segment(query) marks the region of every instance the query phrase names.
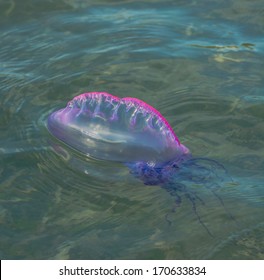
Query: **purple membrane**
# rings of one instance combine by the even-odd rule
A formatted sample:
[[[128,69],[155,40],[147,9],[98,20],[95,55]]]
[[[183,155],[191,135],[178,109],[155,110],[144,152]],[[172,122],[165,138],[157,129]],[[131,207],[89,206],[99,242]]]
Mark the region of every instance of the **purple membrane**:
[[[160,162],[166,162],[189,153],[188,149],[182,145],[166,119],[155,109],[141,100],[134,98],[120,98],[104,92],[91,92],[82,94],[73,98],[64,109],[61,109],[51,114],[48,119],[48,128],[52,135],[77,150],[94,158],[125,162],[151,161]]]

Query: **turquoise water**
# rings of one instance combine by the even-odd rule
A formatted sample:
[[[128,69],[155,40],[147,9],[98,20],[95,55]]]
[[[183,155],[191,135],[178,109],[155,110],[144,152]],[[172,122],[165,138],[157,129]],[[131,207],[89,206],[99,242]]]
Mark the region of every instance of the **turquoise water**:
[[[87,1],[81,0],[29,1],[0,1],[0,175],[0,258],[5,259],[264,259],[264,92],[264,56],[264,10],[263,1],[147,1]],[[197,186],[187,183],[187,188],[195,190],[205,203],[197,203],[197,211],[213,236],[208,235],[205,229],[198,221],[190,202],[183,196],[181,205],[172,213],[174,199],[163,189],[158,186],[146,186],[130,174],[128,169],[121,164],[98,160],[86,157],[55,140],[47,131],[46,122],[49,113],[63,106],[76,95],[89,91],[107,91],[120,97],[130,96],[142,99],[160,111],[167,119],[184,145],[190,149],[195,157],[205,157],[216,160],[225,166],[229,174],[216,192],[225,205],[209,190],[201,185]],[[166,220],[167,214],[171,223]]]

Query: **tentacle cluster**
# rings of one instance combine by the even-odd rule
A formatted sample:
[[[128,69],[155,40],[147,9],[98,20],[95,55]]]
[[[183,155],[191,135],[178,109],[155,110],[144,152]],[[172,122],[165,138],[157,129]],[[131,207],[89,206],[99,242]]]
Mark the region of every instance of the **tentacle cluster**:
[[[226,209],[222,199],[216,192],[218,188],[220,188],[222,182],[227,179],[230,179],[224,166],[217,162],[217,161],[205,158],[194,158],[185,156],[185,157],[176,159],[176,160],[160,164],[161,163],[149,162],[144,162],[128,163],[127,165],[130,169],[130,171],[134,176],[143,181],[145,185],[159,185],[169,193],[173,197],[175,203],[171,211],[175,212],[182,202],[183,197],[190,201],[193,211],[199,222],[205,229],[210,236],[213,236],[208,228],[203,221],[197,209],[197,203],[205,206],[205,202],[197,193],[194,188],[189,188],[190,183],[193,184],[201,185],[211,191],[216,198],[225,209],[228,215],[234,220],[233,216]],[[167,213],[166,220],[171,223]]]

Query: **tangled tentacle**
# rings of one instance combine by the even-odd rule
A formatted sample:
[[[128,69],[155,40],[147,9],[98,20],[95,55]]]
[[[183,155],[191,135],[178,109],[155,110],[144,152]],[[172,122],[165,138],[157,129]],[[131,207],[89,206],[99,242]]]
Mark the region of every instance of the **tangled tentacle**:
[[[234,220],[235,219],[228,211],[221,197],[216,192],[224,181],[228,179],[231,179],[223,165],[214,160],[205,158],[195,158],[189,157],[187,158],[182,158],[172,161],[160,164],[156,164],[155,162],[145,162],[129,163],[126,165],[130,168],[130,172],[137,178],[144,182],[145,185],[159,185],[169,193],[174,199],[174,205],[171,212],[175,212],[182,202],[182,195],[191,203],[193,211],[199,222],[205,229],[210,236],[214,236],[203,221],[197,209],[197,202],[205,206],[205,203],[195,190],[188,188],[189,184],[201,185],[210,191],[224,208],[229,217]],[[166,219],[170,225],[171,223],[170,219],[168,218],[169,212],[166,216]]]

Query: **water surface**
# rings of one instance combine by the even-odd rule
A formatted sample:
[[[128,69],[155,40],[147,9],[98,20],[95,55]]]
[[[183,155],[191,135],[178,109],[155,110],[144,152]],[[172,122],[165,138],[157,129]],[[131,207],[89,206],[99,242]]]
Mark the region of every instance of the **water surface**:
[[[264,81],[263,49],[264,12],[262,1],[187,1],[108,1],[61,0],[57,1],[25,1],[11,0],[0,2],[0,166],[0,257],[4,259],[264,259],[264,223],[263,218],[264,196]],[[209,236],[197,219],[190,203],[186,198],[174,214],[170,212],[174,204],[172,196],[158,186],[146,186],[131,175],[126,167],[120,164],[101,161],[84,156],[57,141],[48,132],[46,126],[47,117],[50,112],[62,107],[76,95],[88,91],[107,91],[120,97],[130,96],[142,99],[160,111],[170,123],[180,139],[197,157],[201,156],[220,161],[228,171],[230,179],[224,180],[217,192],[224,202],[224,207],[213,193],[202,186],[195,186],[190,183],[187,187],[198,192],[206,205],[197,203],[197,210],[214,237]],[[169,212],[170,225],[165,218]]]

